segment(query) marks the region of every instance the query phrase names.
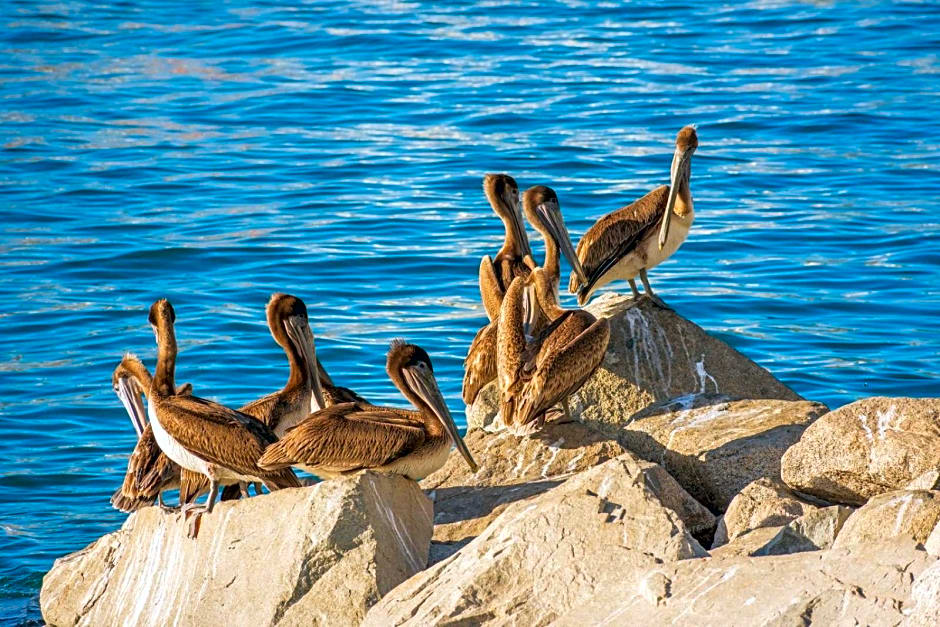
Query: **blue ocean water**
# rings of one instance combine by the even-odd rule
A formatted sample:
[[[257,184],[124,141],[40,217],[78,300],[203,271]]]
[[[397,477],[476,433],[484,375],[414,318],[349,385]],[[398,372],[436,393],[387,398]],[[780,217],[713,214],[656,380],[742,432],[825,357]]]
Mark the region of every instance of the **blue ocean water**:
[[[155,298],[166,296],[176,305],[181,352],[177,375],[203,395],[237,406],[279,387],[286,377],[284,358],[265,328],[263,307],[271,291],[290,291],[308,302],[322,360],[336,380],[380,402],[404,403],[383,373],[388,340],[401,335],[426,347],[459,421],[461,361],[483,317],[476,280],[479,258],[498,249],[502,230],[480,192],[481,176],[488,171],[510,171],[524,187],[542,182],[556,188],[574,239],[597,218],[666,181],[676,130],[697,122],[701,144],[691,167],[697,218],[689,239],[671,261],[650,273],[653,285],[673,307],[768,368],[802,395],[834,407],[867,395],[940,395],[937,367],[940,350],[940,175],[940,7],[930,3],[802,3],[767,0],[746,3],[414,2],[211,3],[6,1],[0,5],[0,147],[0,616],[13,623],[38,619],[37,590],[53,560],[118,527],[125,516],[109,508],[108,497],[119,484],[135,435],[110,387],[110,373],[124,351],[135,351],[153,365],[154,346],[145,311]]]

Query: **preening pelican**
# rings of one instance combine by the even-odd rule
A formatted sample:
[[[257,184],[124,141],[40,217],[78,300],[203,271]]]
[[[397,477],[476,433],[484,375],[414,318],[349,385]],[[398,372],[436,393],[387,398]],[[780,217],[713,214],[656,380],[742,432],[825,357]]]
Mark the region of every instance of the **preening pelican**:
[[[566,414],[570,417],[566,402],[594,372],[603,360],[611,332],[607,319],[597,319],[585,310],[566,310],[559,307],[551,279],[543,269],[533,271],[531,285],[526,286],[521,279],[514,280],[504,300],[499,319],[497,354],[498,381],[500,392],[500,410],[504,424],[519,432],[540,428],[545,420],[545,413],[558,403],[563,403]],[[537,310],[541,310],[552,322],[533,336],[528,333],[538,315]]]

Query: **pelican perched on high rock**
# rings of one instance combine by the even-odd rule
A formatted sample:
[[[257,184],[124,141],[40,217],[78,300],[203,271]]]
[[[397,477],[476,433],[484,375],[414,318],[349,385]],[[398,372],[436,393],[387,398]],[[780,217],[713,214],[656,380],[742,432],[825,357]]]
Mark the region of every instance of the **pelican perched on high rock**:
[[[657,305],[666,306],[654,293],[648,282],[647,271],[669,258],[686,239],[694,218],[693,204],[690,188],[691,158],[698,145],[697,134],[694,126],[686,126],[678,132],[671,169],[669,186],[660,186],[629,205],[606,215],[589,228],[578,244],[577,253],[587,277],[582,277],[572,274],[569,285],[569,292],[578,294],[578,302],[583,307],[597,289],[615,280],[628,279],[635,301],[640,298],[634,279],[639,274],[648,297]]]
[[[609,341],[610,330],[608,321],[603,318],[599,320],[585,310],[565,310],[560,307],[552,280],[542,268],[533,271],[531,284],[527,287],[520,278],[513,281],[502,305],[499,322],[497,353],[498,382],[500,393],[500,411],[504,424],[517,431],[528,431],[542,427],[547,411],[559,403],[563,404],[567,418],[571,418],[567,405],[567,398],[576,392],[595,371],[602,361]],[[537,310],[541,310],[552,322],[533,336],[528,333],[538,315]]]
[[[430,359],[426,352],[416,345],[397,340],[392,343],[387,356],[387,373],[393,382],[417,410],[374,406],[361,403],[344,403],[313,413],[276,443],[268,447],[258,465],[273,471],[296,466],[325,479],[332,478],[366,469],[402,475],[418,480],[432,473],[444,464],[454,443],[474,473],[477,466],[459,433],[436,383]]]
[[[112,377],[113,389],[125,408],[138,436],[138,441],[131,455],[122,485],[111,497],[111,503],[117,509],[129,513],[151,505],[156,501],[163,510],[171,509],[164,504],[162,492],[179,488],[179,501],[181,505],[191,502],[208,489],[209,484],[201,475],[183,470],[160,450],[151,427],[146,420],[146,411],[141,397],[149,392],[152,380],[150,373],[140,359],[131,354],[126,354],[114,371]],[[192,394],[192,386],[188,383],[176,388],[176,394]]]
[[[539,185],[528,188],[523,195],[523,210],[528,221],[543,237],[545,245],[545,256],[541,267],[554,287],[552,294],[557,296],[557,291],[560,281],[560,256],[564,255],[576,275],[586,281],[583,270],[571,244],[569,235],[561,214],[559,202],[556,193],[550,187]],[[481,389],[497,377],[497,336],[498,318],[479,330],[472,343],[464,362],[463,399],[466,405],[471,405]],[[548,321],[538,320],[542,325]]]
[[[516,276],[527,276],[535,266],[531,258],[531,251],[519,207],[519,193],[516,181],[508,174],[487,174],[484,178],[484,192],[493,210],[501,219],[505,228],[505,236],[503,245],[493,260],[489,255],[482,257],[479,272],[479,282],[481,297],[489,319],[494,321],[498,316],[501,302],[508,286]]]
[[[205,505],[189,505],[190,511],[197,512],[191,527],[191,535],[198,533],[199,518],[213,509],[220,485],[235,483],[261,483],[270,490],[301,486],[291,469],[270,471],[259,466],[258,462],[265,448],[278,440],[265,424],[250,416],[211,401],[192,396],[176,396],[174,379],[177,348],[174,329],[175,313],[168,300],[162,299],[155,302],[150,309],[149,320],[156,337],[158,349],[157,365],[148,397],[148,413],[157,443],[168,457],[185,469],[202,474],[210,481],[209,497]]]

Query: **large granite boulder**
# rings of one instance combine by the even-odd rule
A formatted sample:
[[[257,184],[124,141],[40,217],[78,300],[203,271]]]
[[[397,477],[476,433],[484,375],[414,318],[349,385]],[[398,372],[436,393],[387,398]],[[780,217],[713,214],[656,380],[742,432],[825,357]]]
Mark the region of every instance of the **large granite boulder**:
[[[765,477],[750,483],[738,494],[733,499],[719,522],[712,547],[716,548],[750,531],[762,527],[782,526],[810,511],[816,509],[816,506],[801,498],[790,490],[782,481]]]
[[[608,293],[594,300],[585,308],[596,316],[608,318],[611,332],[608,348],[601,367],[570,400],[574,416],[612,434],[634,414],[652,403],[690,394],[721,394],[738,398],[800,400],[799,396],[764,369],[722,341],[711,336],[698,326],[673,312],[661,309],[644,300],[634,307],[630,296]],[[490,424],[498,409],[496,386],[492,383],[483,389],[472,406],[467,409],[468,426],[474,428]]]
[[[618,442],[588,426],[576,423],[548,423],[543,430],[532,435],[519,435],[506,430],[491,432],[480,429],[470,430],[464,440],[475,458],[483,462],[475,474],[459,456],[452,455],[442,468],[423,480],[421,484],[434,502],[435,524],[431,553],[432,564],[447,557],[478,535],[510,504],[530,498],[558,485],[571,476],[624,454],[625,450]],[[691,496],[659,465],[638,459],[646,483],[680,518],[693,534],[715,527],[715,517]]]
[[[371,609],[364,624],[372,626],[454,624],[545,624],[585,598],[606,581],[629,586],[629,573],[645,571],[659,563],[707,555],[674,512],[664,506],[656,494],[646,485],[642,464],[628,453],[574,476],[564,483],[532,499],[511,504],[480,535],[456,553],[402,584]]]
[[[885,493],[874,497],[848,517],[833,545],[836,548],[867,544],[887,538],[899,538],[908,539],[921,543],[926,542],[940,519],[940,491],[912,490],[899,490]]]
[[[321,483],[309,488],[291,489],[239,501],[218,503],[212,513],[204,516],[197,540],[187,538],[187,521],[152,506],[130,516],[120,530],[104,536],[81,551],[58,560],[43,580],[40,601],[43,617],[50,625],[200,625],[223,624],[262,625],[359,624],[369,607],[396,586],[426,566],[432,527],[432,505],[415,482],[399,477],[365,473],[349,478]]]
[[[902,488],[926,472],[940,468],[940,398],[896,398],[872,397],[849,404],[825,415],[806,430],[800,440],[784,456],[781,470],[783,480],[794,489],[835,502],[858,505],[879,494]]]
[[[661,464],[695,498],[715,512],[723,512],[734,497],[751,482],[764,477],[780,477],[780,457],[798,440],[806,427],[827,410],[822,404],[805,401],[763,400],[733,400],[723,396],[710,394],[683,397],[655,404],[636,414],[620,433],[620,440],[626,448],[651,461]]]
[[[650,567],[640,580],[655,582],[646,586],[624,585],[636,577],[628,575],[597,588],[592,597],[563,615],[553,625],[572,627],[592,625],[693,625],[702,627],[824,625],[897,625],[906,619],[905,612],[923,607],[925,616],[936,615],[936,607],[931,606],[936,590],[936,576],[929,577],[938,561],[910,541],[756,558],[735,555],[673,562]],[[926,626],[936,622],[911,623]]]

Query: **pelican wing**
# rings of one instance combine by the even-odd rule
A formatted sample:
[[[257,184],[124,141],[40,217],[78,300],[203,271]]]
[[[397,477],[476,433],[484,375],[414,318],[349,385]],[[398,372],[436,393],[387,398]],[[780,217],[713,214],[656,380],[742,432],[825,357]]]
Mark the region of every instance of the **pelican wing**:
[[[273,420],[279,415],[278,406],[281,394],[280,392],[275,392],[258,399],[239,408],[238,412],[248,415],[263,423],[273,430]]]
[[[414,450],[424,442],[426,435],[422,423],[409,417],[404,410],[393,410],[356,403],[346,403],[327,408],[313,414],[291,430],[278,442],[268,447],[259,463],[262,467],[273,469],[296,465],[329,469],[335,472],[344,472],[382,466]]]
[[[324,401],[327,407],[344,403],[360,403],[366,405],[372,405],[368,401],[349,388],[331,385],[322,386],[322,392],[324,397]]]
[[[463,380],[462,394],[465,405],[471,405],[482,388],[496,378],[497,372],[496,360],[497,350],[497,337],[498,323],[491,322],[478,331],[469,349],[464,364],[465,374]]]
[[[161,424],[175,440],[193,454],[210,463],[219,465],[244,475],[259,475],[257,462],[265,447],[277,441],[273,432],[257,419],[214,402],[193,396],[174,396],[159,400],[158,409]]]
[[[607,272],[612,268],[626,255],[636,249],[640,242],[654,233],[661,220],[667,203],[669,186],[660,186],[629,205],[606,215],[589,228],[579,242],[576,251],[589,283],[580,289],[589,289]],[[578,291],[577,277],[572,272],[569,290],[573,294]]]

